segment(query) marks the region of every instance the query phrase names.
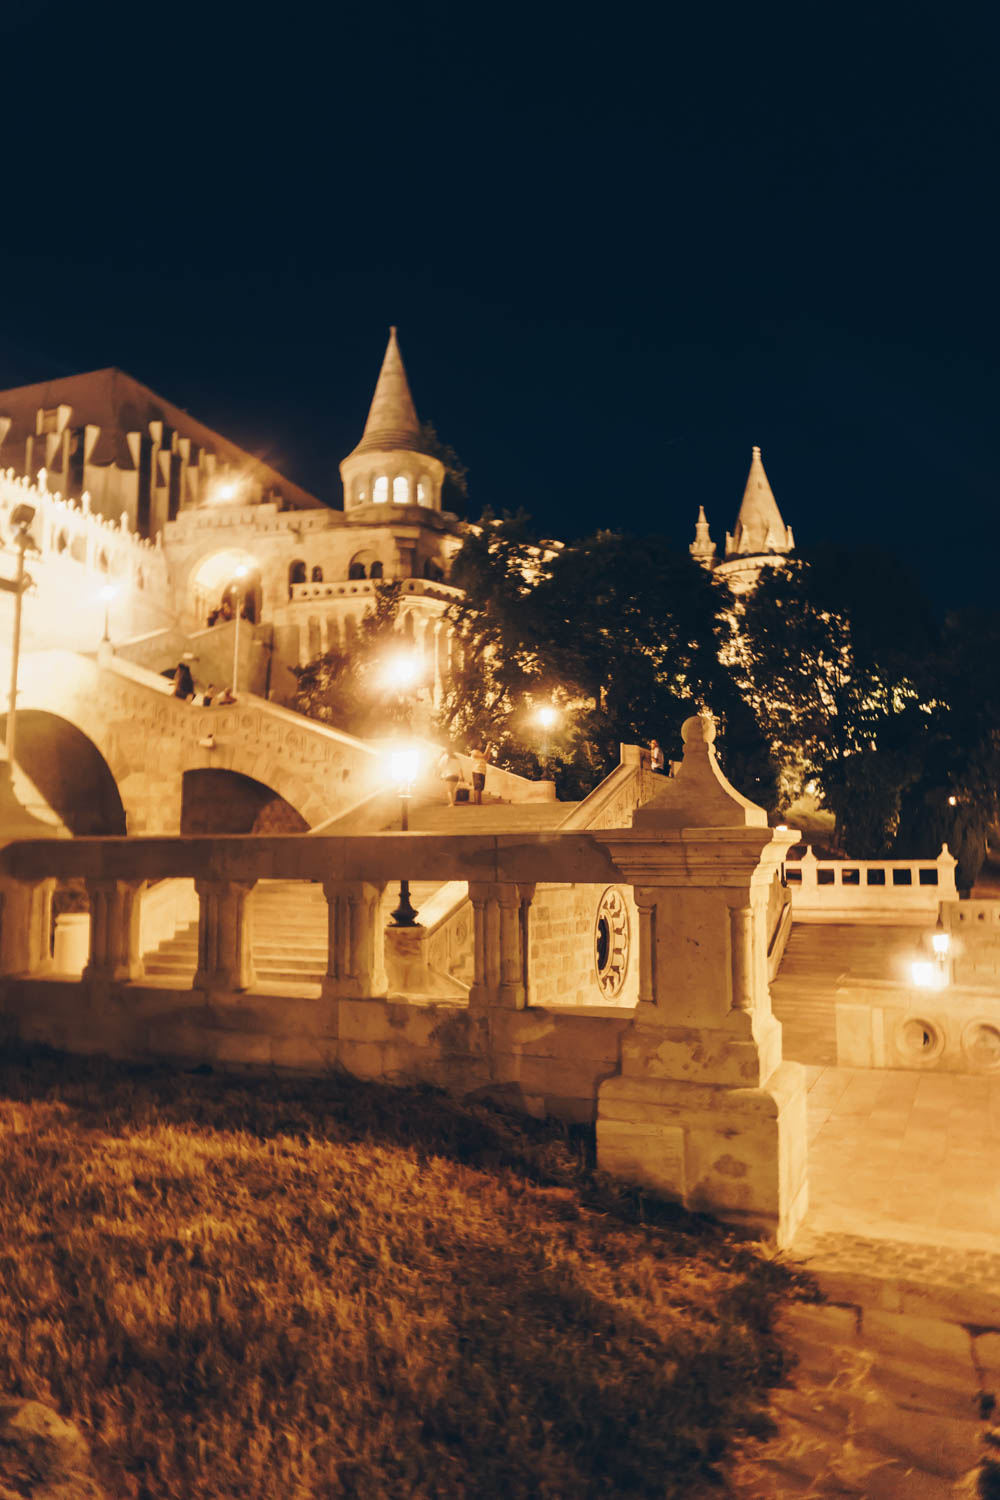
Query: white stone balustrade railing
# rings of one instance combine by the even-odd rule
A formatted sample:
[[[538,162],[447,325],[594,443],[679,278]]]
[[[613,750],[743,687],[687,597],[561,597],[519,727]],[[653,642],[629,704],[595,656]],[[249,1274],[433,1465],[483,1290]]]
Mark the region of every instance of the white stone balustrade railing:
[[[374,594],[379,580],[361,579],[307,582],[291,585],[290,592],[292,603]],[[400,580],[403,595],[414,595],[450,600],[460,599],[463,591],[441,581],[411,578]]]
[[[0,471],[0,521],[6,522],[7,515],[17,504],[28,503],[36,513],[30,529],[42,556],[35,564],[35,570],[51,561],[64,565],[75,564],[91,573],[122,579],[157,596],[165,593],[168,581],[166,560],[160,547],[130,530],[124,513],[117,521],[92,512],[87,494],[77,503],[47,489],[42,470],[39,483],[32,484],[25,478],[16,478],[12,470]]]
[[[792,893],[793,920],[834,920],[844,916],[886,912],[922,914],[936,912],[940,902],[956,899],[955,871],[956,861],[945,844],[935,859],[915,860],[818,860],[809,846],[801,860],[787,860],[784,869],[785,880]]]

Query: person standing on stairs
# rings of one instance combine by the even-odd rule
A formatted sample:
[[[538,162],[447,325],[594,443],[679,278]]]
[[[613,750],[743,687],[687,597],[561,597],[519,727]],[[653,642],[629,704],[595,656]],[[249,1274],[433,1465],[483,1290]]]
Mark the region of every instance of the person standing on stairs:
[[[485,783],[486,773],[488,761],[486,748],[480,743],[472,747],[470,752],[472,783],[472,800],[475,805],[481,805]]]
[[[447,749],[442,752],[438,762],[438,773],[445,786],[447,792],[449,805],[455,806],[457,790],[461,776],[461,764],[454,751]]]

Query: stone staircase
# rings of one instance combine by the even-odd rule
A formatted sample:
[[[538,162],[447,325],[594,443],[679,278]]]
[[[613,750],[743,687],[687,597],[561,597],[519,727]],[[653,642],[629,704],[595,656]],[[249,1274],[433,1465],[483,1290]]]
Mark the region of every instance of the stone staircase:
[[[799,922],[794,923],[777,976],[771,982],[772,1009],[783,1028],[783,1051],[785,1058],[817,1066],[836,1066],[836,993],[840,976],[846,973],[861,979],[888,979],[901,977],[919,945],[920,933],[912,926],[878,925],[869,923],[834,924]]]
[[[481,805],[428,803],[413,808],[410,818],[410,830],[422,832],[502,834],[511,832],[546,831],[557,829],[580,803],[574,802],[546,802],[518,804],[492,802]]]
[[[253,892],[253,961],[257,984],[262,987],[318,986],[326,972],[328,933],[327,905],[320,883],[277,881],[260,881]],[[174,936],[143,957],[146,978],[155,983],[189,987],[196,972],[198,925],[196,921],[179,929]],[[438,888],[436,882],[411,882],[411,901],[418,911]],[[386,887],[382,903],[383,924],[389,925],[390,915],[398,901],[398,884]]]

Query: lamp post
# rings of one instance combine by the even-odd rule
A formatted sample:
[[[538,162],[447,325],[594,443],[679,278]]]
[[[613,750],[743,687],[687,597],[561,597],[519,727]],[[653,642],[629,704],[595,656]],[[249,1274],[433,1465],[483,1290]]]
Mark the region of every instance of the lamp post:
[[[403,747],[390,752],[390,770],[396,785],[401,807],[401,831],[408,832],[408,806],[419,769],[420,755],[416,747]],[[392,925],[399,927],[411,927],[417,924],[417,913],[410,900],[409,882],[406,877],[400,880],[400,894],[398,907],[391,913]]]
[[[235,620],[233,666],[233,683],[232,688],[233,696],[236,697],[238,685],[240,621],[245,590],[241,596],[240,583],[248,576],[249,570],[245,564],[240,564],[235,571],[234,577],[241,582],[233,583],[232,588],[235,604]]]
[[[549,736],[551,731],[555,726],[559,717],[558,711],[551,705],[543,705],[536,710],[535,718],[542,730],[541,755],[543,770],[547,770],[549,754]]]
[[[25,555],[27,550],[39,551],[28,529],[34,519],[35,511],[31,505],[19,504],[12,513],[11,520],[16,530],[12,541],[17,551],[17,568],[14,580],[0,579],[0,589],[14,594],[15,601],[12,643],[9,706],[6,733],[6,752],[9,764],[13,768],[16,740],[16,711],[22,616],[23,595],[32,582],[25,570]]]
[[[103,643],[110,643],[110,636],[109,621],[111,604],[116,597],[119,591],[117,586],[109,583],[104,585],[100,591],[100,597],[104,604],[104,628]]]

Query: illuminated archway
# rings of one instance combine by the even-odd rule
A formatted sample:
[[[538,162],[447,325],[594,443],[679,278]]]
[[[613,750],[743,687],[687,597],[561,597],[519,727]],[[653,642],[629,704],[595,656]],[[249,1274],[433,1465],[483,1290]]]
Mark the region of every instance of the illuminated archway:
[[[191,610],[202,626],[217,623],[235,608],[234,586],[239,598],[246,600],[245,616],[252,620],[259,620],[261,615],[261,589],[260,566],[253,554],[237,548],[227,548],[202,557],[193,567],[189,576],[188,593]],[[239,575],[239,569],[246,569],[245,575]]]
[[[42,710],[22,709],[17,714],[17,762],[43,798],[74,836],[121,836],[127,833],[126,815],[116,781],[106,761],[91,739],[70,721]],[[0,717],[0,737],[6,734],[6,714]]]

